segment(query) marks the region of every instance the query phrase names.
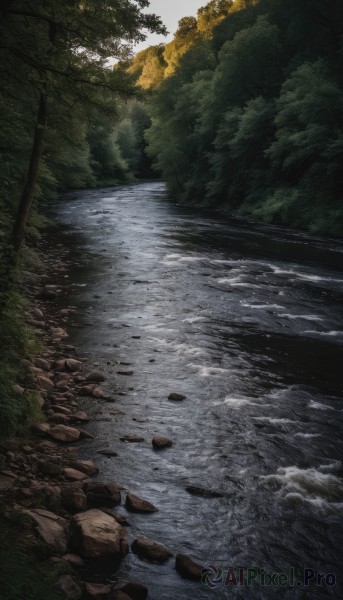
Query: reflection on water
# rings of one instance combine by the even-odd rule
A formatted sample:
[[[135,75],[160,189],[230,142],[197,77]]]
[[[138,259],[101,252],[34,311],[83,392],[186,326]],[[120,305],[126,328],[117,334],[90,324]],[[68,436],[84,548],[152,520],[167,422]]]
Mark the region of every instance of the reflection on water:
[[[65,238],[76,258],[71,287],[72,302],[79,306],[78,327],[72,330],[73,340],[89,358],[89,364],[96,363],[107,373],[106,390],[121,393],[117,405],[92,404],[89,408],[97,418],[91,426],[97,438],[83,447],[85,457],[96,457],[103,479],[117,482],[157,505],[160,511],[151,515],[130,515],[129,538],[146,537],[162,543],[174,553],[182,552],[201,562],[225,569],[244,565],[282,572],[294,566],[298,578],[306,567],[322,572],[340,572],[342,533],[342,425],[341,374],[343,339],[342,314],[343,275],[340,270],[343,244],[284,229],[205,216],[168,203],[162,184],[156,183],[71,194],[56,209],[59,220],[67,226]],[[284,588],[219,586],[213,589],[180,579],[172,560],[163,566],[147,564],[131,553],[121,567],[120,575],[147,583],[151,600],[229,598],[341,598],[340,587]],[[154,434],[172,438],[173,448],[156,453],[150,444]],[[191,485],[222,492],[221,498],[198,497],[185,490]],[[124,434],[142,434],[146,442],[126,445],[118,439]],[[119,453],[115,460],[95,454],[97,450],[108,445]],[[118,363],[129,363],[135,374],[128,378],[118,375]],[[183,403],[168,402],[169,392],[180,392],[188,397]],[[118,407],[124,414],[112,414]]]

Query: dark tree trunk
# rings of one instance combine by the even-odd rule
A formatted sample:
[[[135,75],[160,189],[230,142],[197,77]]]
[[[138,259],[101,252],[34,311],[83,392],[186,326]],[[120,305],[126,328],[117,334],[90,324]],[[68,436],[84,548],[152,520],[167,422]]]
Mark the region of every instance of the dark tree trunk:
[[[43,150],[43,146],[47,117],[47,100],[45,95],[40,92],[40,97],[37,118],[37,122],[31,154],[29,167],[26,181],[18,208],[15,222],[13,230],[13,247],[17,250],[21,247],[24,241],[25,231],[31,208],[35,191],[39,169]]]

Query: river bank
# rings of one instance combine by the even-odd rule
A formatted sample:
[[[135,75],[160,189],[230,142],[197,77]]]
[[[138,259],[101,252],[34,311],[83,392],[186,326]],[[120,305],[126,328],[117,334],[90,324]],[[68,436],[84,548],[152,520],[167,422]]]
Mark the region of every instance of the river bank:
[[[91,418],[84,410],[85,402],[107,407],[108,414],[119,414],[120,410],[115,407],[117,398],[101,389],[106,377],[98,365],[93,367],[87,363],[87,358],[78,356],[78,348],[68,342],[68,328],[75,326],[73,319],[76,307],[69,304],[70,268],[76,264],[71,250],[58,243],[58,230],[47,235],[38,252],[44,269],[38,278],[26,277],[25,292],[30,298],[31,304],[26,316],[28,324],[40,341],[40,352],[21,363],[28,375],[28,388],[13,384],[13,393],[20,395],[30,392],[42,412],[42,418],[31,425],[31,430],[1,443],[0,500],[0,518],[5,529],[22,539],[27,554],[31,556],[36,569],[48,570],[42,578],[54,583],[56,596],[70,600],[82,598],[121,600],[147,598],[148,590],[143,584],[114,577],[116,567],[129,550],[126,528],[129,524],[130,513],[148,514],[158,510],[152,503],[131,493],[116,481],[103,481],[98,468],[93,460],[79,460],[77,456],[83,445],[96,436],[91,432]],[[137,538],[131,545],[132,551],[142,559],[156,564],[168,561],[172,555],[165,547],[151,540]],[[177,568],[183,576],[200,581],[201,567],[186,557],[178,555]],[[152,440],[153,447],[158,450],[169,447],[172,440],[159,436]],[[13,581],[1,581],[5,600],[12,599]],[[114,458],[118,455],[111,447],[97,450],[98,455]],[[34,582],[34,572],[30,585],[35,599],[42,582]],[[128,443],[138,442],[142,439],[135,435],[121,438]],[[123,366],[118,371],[123,375],[130,375],[129,370]],[[122,504],[125,508],[126,516],[115,511]],[[183,401],[176,394],[175,401]],[[27,582],[25,573],[21,581]]]

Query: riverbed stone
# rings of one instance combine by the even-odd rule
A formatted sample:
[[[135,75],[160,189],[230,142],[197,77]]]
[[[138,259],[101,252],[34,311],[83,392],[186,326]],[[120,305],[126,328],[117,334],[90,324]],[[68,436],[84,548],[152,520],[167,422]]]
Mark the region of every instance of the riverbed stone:
[[[63,469],[63,473],[66,478],[71,480],[74,481],[83,481],[88,478],[88,474],[87,476],[85,473],[70,467],[67,467]]]
[[[83,488],[86,494],[87,502],[92,505],[99,506],[110,506],[121,502],[121,487],[115,484],[111,483],[92,482],[88,482]]]
[[[37,378],[37,383],[40,389],[48,391],[52,390],[54,387],[54,383],[47,377],[42,375],[38,375]]]
[[[89,373],[85,376],[86,381],[94,382],[101,383],[99,382],[104,382],[106,378],[104,374],[102,372],[98,371],[94,371]]]
[[[145,441],[144,437],[141,436],[136,434],[129,434],[131,435],[127,435],[120,437],[120,440],[123,442],[136,443],[143,442]]]
[[[157,436],[152,439],[152,444],[154,449],[161,449],[168,448],[172,446],[172,440],[166,437],[161,436]]]
[[[87,460],[76,460],[72,462],[68,466],[72,467],[72,468],[82,472],[88,476],[89,477],[95,475],[99,472],[99,470],[96,466],[93,461]]]
[[[114,457],[118,456],[117,452],[114,450],[110,448],[105,448],[97,451],[97,453],[103,455],[107,457]]]
[[[182,401],[186,399],[186,396],[182,394],[173,392],[169,394],[168,399],[171,401]]]
[[[131,546],[132,552],[138,555],[141,559],[156,563],[163,563],[167,561],[173,554],[161,545],[151,540],[139,538],[133,542]]]
[[[73,442],[78,440],[80,436],[80,430],[66,425],[61,424],[57,424],[50,427],[48,433],[52,438],[65,443]]]
[[[67,529],[68,523],[65,519],[49,511],[41,509],[34,509],[28,510],[22,509],[22,512],[33,520],[37,526],[37,531],[42,540],[55,552],[59,554],[65,554],[67,549]]]
[[[81,511],[87,509],[87,498],[79,483],[66,486],[63,486],[61,492],[61,499],[62,503],[65,507],[74,511]]]
[[[176,569],[182,577],[190,579],[199,580],[201,579],[203,567],[192,559],[186,555],[182,554],[177,554],[175,564]]]
[[[110,555],[118,559],[123,558],[128,551],[128,542],[126,530],[112,517],[97,509],[92,509],[82,513],[75,515],[72,520],[72,546],[78,554],[86,558],[97,558]]]
[[[132,493],[128,493],[126,499],[125,503],[125,507],[131,512],[144,513],[151,513],[159,511],[153,504],[146,500],[140,498]]]
[[[80,600],[82,596],[82,592],[81,588],[76,581],[70,574],[65,574],[60,576],[57,583],[57,587],[62,591],[66,600]]]
[[[148,588],[140,582],[132,582],[125,580],[119,580],[112,588],[115,595],[114,597],[120,599],[119,593],[124,594],[128,598],[132,600],[146,600],[148,593]],[[122,600],[126,599],[122,597]]]
[[[191,494],[194,495],[206,498],[220,498],[224,496],[224,494],[220,492],[213,490],[204,488],[197,486],[186,486],[186,491]]]
[[[111,591],[111,587],[107,585],[95,583],[84,583],[84,589],[86,596],[87,600],[108,600],[109,595]]]

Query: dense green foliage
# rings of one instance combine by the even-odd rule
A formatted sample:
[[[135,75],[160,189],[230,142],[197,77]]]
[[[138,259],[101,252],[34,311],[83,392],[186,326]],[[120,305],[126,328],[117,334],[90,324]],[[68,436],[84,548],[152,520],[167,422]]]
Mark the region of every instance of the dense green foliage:
[[[156,88],[151,104],[152,124],[146,135],[149,145],[148,152],[166,180],[171,195],[184,202],[209,206],[237,214],[246,214],[269,222],[273,221],[337,235],[343,233],[342,170],[343,158],[343,4],[340,0],[237,0],[214,0],[198,11],[198,18],[183,18],[173,41],[164,48],[152,51],[157,62],[156,75],[151,68],[147,71],[142,53],[132,67],[144,87]]]

